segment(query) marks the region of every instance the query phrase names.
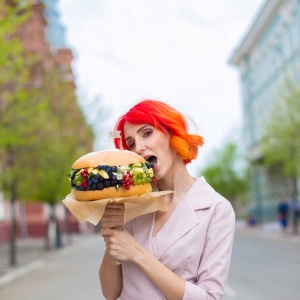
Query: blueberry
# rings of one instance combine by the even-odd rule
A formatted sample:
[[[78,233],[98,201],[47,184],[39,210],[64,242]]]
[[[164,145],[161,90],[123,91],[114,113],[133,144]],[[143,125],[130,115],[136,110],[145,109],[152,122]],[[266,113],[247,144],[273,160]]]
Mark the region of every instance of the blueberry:
[[[118,182],[117,180],[111,180],[110,182],[110,186],[116,186]]]
[[[92,186],[93,185],[93,181],[94,180],[90,179],[88,181],[88,186]]]
[[[106,187],[110,187],[110,181],[109,180],[105,180],[104,183],[105,188]]]
[[[97,186],[98,191],[99,190],[103,190],[104,188],[104,184],[102,183],[98,183]]]
[[[117,167],[116,166],[112,166],[111,168],[111,172],[117,172]]]
[[[99,182],[99,178],[98,180],[95,175],[92,179],[93,183],[96,184]]]
[[[96,190],[97,189],[97,185],[95,184],[92,185],[92,190]]]
[[[111,167],[109,166],[106,167],[106,172],[109,173],[113,172],[112,171]]]

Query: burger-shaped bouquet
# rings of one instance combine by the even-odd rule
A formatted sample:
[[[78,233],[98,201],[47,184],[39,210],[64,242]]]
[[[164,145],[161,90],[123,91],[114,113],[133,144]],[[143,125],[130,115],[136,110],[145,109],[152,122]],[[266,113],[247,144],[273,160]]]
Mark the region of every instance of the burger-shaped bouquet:
[[[153,172],[154,165],[136,153],[126,150],[104,150],[102,151],[92,152],[81,157],[75,161],[69,174],[70,181],[74,197],[77,201],[90,201],[111,198],[117,198],[139,196],[153,191],[153,186],[156,182]]]

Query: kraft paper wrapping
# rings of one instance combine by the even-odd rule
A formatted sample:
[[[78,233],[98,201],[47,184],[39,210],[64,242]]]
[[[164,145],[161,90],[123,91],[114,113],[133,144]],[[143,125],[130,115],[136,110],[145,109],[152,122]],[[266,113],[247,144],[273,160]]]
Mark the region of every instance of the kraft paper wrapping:
[[[94,225],[97,225],[103,216],[106,205],[110,202],[117,203],[124,203],[125,207],[124,218],[125,223],[130,220],[138,216],[149,213],[157,211],[167,211],[168,209],[162,197],[167,194],[173,193],[173,191],[164,191],[147,193],[140,196],[133,197],[115,198],[108,198],[99,200],[87,201],[79,201],[74,198],[72,191],[70,192],[62,202],[79,221],[82,222],[85,220],[89,222]]]

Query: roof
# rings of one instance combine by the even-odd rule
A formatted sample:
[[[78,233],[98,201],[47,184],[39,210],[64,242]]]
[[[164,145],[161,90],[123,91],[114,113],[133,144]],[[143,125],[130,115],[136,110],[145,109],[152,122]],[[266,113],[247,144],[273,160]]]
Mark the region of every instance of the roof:
[[[234,65],[239,65],[242,60],[252,49],[263,34],[267,28],[279,6],[287,0],[267,0],[263,5],[261,9],[258,13],[249,29],[239,45],[233,52],[228,62]]]

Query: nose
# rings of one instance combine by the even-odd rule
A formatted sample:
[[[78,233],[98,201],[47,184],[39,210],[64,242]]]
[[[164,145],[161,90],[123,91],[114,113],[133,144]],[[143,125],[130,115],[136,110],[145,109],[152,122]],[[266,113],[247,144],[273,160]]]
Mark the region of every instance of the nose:
[[[137,141],[135,141],[136,145],[135,143],[136,148],[136,152],[139,154],[143,153],[146,149],[145,144],[140,141],[135,140]]]

